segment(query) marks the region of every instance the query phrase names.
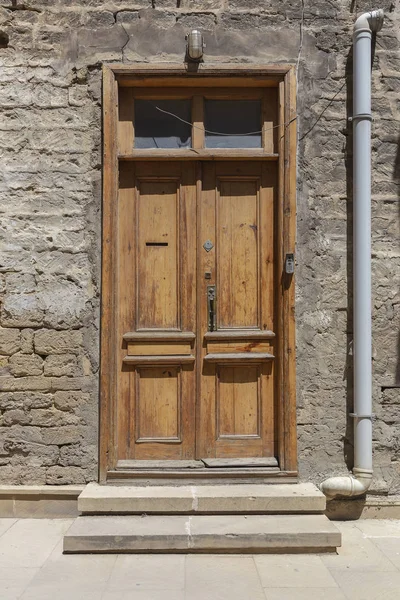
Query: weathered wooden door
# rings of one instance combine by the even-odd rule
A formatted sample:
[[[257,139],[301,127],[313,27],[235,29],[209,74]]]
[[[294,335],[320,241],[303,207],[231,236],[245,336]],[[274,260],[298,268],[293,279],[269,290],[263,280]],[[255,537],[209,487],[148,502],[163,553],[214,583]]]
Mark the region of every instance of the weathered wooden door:
[[[119,315],[120,369],[117,386],[118,460],[172,460],[212,458],[271,457],[275,455],[274,332],[274,219],[275,165],[263,161],[197,162],[139,162],[121,164],[118,216],[118,308]]]
[[[200,204],[198,295],[199,310],[198,359],[200,373],[199,386],[198,452],[200,457],[227,458],[250,457],[271,457],[275,455],[274,389],[273,376],[274,352],[274,212],[275,166],[264,162],[233,161],[204,163],[202,173],[202,188]]]
[[[119,263],[119,325],[120,365],[117,414],[118,426],[118,460],[186,459],[194,457],[195,436],[196,373],[195,369],[196,325],[196,179],[194,162],[143,162],[123,164],[120,174],[118,259]]]

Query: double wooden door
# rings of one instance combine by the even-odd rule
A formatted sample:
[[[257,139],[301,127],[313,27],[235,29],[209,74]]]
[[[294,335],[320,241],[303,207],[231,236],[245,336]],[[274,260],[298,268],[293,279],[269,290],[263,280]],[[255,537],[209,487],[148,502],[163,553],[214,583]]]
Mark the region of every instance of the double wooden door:
[[[177,460],[217,458],[272,457],[277,455],[276,424],[276,398],[274,377],[275,343],[274,201],[276,188],[276,163],[261,161],[153,161],[121,162],[118,205],[117,284],[116,297],[118,347],[116,393],[117,460]]]

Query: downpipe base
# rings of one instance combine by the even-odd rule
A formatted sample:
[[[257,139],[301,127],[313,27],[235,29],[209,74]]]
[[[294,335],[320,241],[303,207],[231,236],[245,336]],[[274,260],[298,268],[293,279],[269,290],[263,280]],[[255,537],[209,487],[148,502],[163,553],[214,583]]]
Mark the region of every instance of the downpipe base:
[[[320,489],[328,499],[332,499],[338,496],[343,497],[356,497],[364,495],[368,490],[371,484],[373,472],[369,470],[354,468],[352,475],[333,477],[324,480],[320,485]]]

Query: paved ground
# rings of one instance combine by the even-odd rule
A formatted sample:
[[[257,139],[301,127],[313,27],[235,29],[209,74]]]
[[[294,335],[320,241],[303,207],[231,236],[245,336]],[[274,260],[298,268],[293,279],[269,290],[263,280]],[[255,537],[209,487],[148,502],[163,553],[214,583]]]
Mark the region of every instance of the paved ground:
[[[400,600],[400,521],[365,520],[338,524],[343,534],[343,546],[338,555],[188,555],[80,555],[62,555],[62,536],[73,520],[34,520],[0,519],[0,600],[252,600],[373,600]]]

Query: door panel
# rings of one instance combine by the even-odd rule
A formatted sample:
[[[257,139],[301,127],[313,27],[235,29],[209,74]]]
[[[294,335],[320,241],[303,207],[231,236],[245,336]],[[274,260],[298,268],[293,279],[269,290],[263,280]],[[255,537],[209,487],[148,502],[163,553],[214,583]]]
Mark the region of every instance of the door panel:
[[[119,460],[184,459],[193,458],[195,453],[195,428],[192,416],[195,411],[195,357],[196,305],[194,284],[196,267],[196,194],[195,167],[193,163],[121,163],[118,212],[118,247],[119,279],[117,305],[119,314],[120,368],[118,379],[118,401],[117,420]]]
[[[180,385],[181,373],[179,368],[168,366],[144,368],[137,368],[137,390],[136,388],[138,426],[136,442],[156,442],[181,441],[181,394]]]
[[[203,164],[203,186],[200,211],[199,310],[201,349],[202,359],[199,398],[198,451],[201,457],[225,458],[274,456],[276,451],[275,443],[274,344],[274,228],[273,223],[275,183],[275,168],[265,163],[229,163]],[[209,285],[215,285],[216,303],[215,330],[211,332],[207,296]],[[207,239],[214,245],[208,253],[200,247]]]
[[[259,193],[257,180],[244,181],[232,179],[220,179],[216,199],[216,228],[215,235],[217,252],[216,273],[218,296],[218,328],[240,328],[257,327],[259,323],[259,297],[259,248],[258,239],[259,217]]]
[[[217,441],[227,438],[244,437],[260,437],[260,385],[260,379],[259,366],[241,366],[233,367],[226,365],[219,365],[216,372],[217,382],[216,398],[217,412]]]
[[[137,322],[137,329],[178,329],[180,324],[180,312],[179,291],[183,285],[180,279],[179,262],[179,180],[170,181],[166,180],[156,181],[144,179],[137,177],[137,287],[138,291]]]

